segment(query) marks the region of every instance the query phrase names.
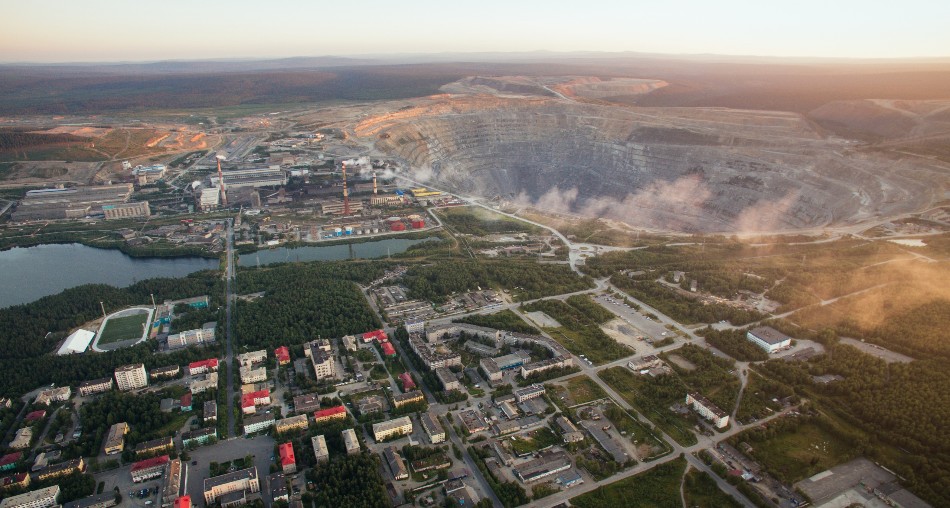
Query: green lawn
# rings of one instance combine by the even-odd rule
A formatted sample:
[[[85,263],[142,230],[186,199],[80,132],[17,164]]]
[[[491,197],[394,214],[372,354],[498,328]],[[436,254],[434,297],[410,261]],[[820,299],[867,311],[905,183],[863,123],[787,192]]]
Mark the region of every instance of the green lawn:
[[[591,379],[586,375],[573,378],[564,383],[569,394],[570,405],[574,405],[581,404],[600,399],[606,398],[607,396],[603,389]]]
[[[549,428],[543,427],[535,431],[525,434],[518,435],[516,440],[511,441],[513,451],[520,456],[540,450],[549,446],[560,444],[562,440]]]
[[[851,458],[853,454],[853,447],[830,432],[810,422],[802,425],[779,432],[765,441],[751,442],[753,449],[752,455],[781,481],[793,483],[837,465]]]
[[[547,333],[571,352],[578,355],[586,355],[589,360],[596,364],[602,364],[632,355],[633,351],[607,335],[600,327],[600,322],[607,311],[586,297],[572,300],[577,306],[558,300],[542,300],[525,306],[524,311],[542,311],[562,325],[556,328],[544,328]]]
[[[679,458],[658,466],[638,475],[612,483],[571,499],[571,505],[581,508],[612,508],[626,506],[636,506],[642,508],[681,508],[682,504],[679,489],[686,463],[685,459]]]
[[[148,320],[149,312],[143,312],[134,315],[108,319],[105,327],[97,344],[101,345],[128,340],[141,338],[143,331],[143,326]]]

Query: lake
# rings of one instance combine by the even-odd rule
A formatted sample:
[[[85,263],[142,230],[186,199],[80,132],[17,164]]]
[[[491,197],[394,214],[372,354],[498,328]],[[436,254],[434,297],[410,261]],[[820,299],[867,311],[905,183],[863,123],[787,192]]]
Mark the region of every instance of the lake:
[[[196,271],[219,268],[219,260],[194,257],[174,258],[133,258],[117,250],[92,248],[81,244],[48,244],[25,248],[15,248],[0,252],[0,308],[34,301],[44,296],[55,294],[72,287],[90,283],[103,283],[118,287],[124,287],[145,279],[160,277],[182,277]]]
[[[268,249],[239,256],[238,264],[246,267],[261,266],[276,263],[288,262],[331,261],[361,258],[379,258],[406,251],[409,247],[427,241],[438,240],[437,236],[420,239],[412,239],[394,238],[358,243],[340,244],[324,246],[317,245],[292,248],[282,248]]]

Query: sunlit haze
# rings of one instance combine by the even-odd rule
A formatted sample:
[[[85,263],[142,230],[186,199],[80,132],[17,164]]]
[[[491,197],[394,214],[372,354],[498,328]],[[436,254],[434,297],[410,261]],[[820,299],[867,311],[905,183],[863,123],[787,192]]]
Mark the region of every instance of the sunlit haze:
[[[594,2],[568,3],[532,1],[508,2],[493,0],[463,4],[430,1],[278,2],[224,1],[135,3],[113,0],[73,2],[4,0],[0,37],[0,62],[59,62],[226,58],[265,58],[299,56],[463,52],[586,51],[817,57],[890,58],[947,56],[950,51],[950,2],[812,1],[781,3],[735,0],[716,2]]]

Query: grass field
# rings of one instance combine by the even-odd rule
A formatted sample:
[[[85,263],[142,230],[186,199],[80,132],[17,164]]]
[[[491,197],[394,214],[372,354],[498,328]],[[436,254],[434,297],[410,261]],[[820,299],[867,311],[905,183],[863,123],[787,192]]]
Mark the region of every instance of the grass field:
[[[587,376],[577,376],[569,380],[564,384],[568,392],[570,401],[570,405],[583,404],[595,400],[606,398],[607,396],[603,389]]]
[[[751,443],[754,448],[752,455],[781,481],[792,483],[830,468],[852,458],[853,447],[833,434],[813,423],[806,423],[788,431],[778,433],[767,440]]]
[[[542,311],[563,326],[556,328],[545,328],[546,332],[553,338],[574,354],[585,355],[595,364],[601,364],[620,359],[633,354],[632,350],[622,345],[601,330],[599,320],[602,316],[598,313],[592,314],[592,309],[598,309],[604,313],[609,312],[595,304],[586,297],[582,297],[574,302],[583,302],[582,309],[559,300],[542,300],[525,306],[526,311]]]
[[[143,325],[148,321],[149,312],[143,312],[138,314],[108,319],[105,327],[99,339],[98,344],[101,345],[141,338],[143,332]]]
[[[658,436],[653,434],[644,424],[636,420],[617,405],[611,404],[605,415],[624,436],[628,438],[637,448],[637,458],[642,461],[653,460],[674,451],[668,443]]]
[[[628,506],[635,506],[643,508],[682,508],[679,489],[686,463],[685,459],[678,458],[667,463],[658,466],[638,475],[612,483],[571,499],[571,505],[581,508],[602,508]]]
[[[614,367],[600,372],[599,377],[618,393],[633,407],[681,445],[690,446],[697,443],[696,435],[690,430],[693,426],[693,417],[682,417],[669,410],[669,405],[687,391],[680,382],[671,376],[661,376],[657,378],[649,378],[635,375],[624,367]]]

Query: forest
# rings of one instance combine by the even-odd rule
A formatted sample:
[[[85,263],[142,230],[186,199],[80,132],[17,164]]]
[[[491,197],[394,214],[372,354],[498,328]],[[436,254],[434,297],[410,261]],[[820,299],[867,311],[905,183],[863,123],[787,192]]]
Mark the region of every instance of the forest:
[[[317,506],[332,506],[362,508],[386,508],[390,506],[389,497],[386,493],[380,473],[380,460],[377,455],[364,452],[356,455],[332,454],[328,464],[311,469],[307,472],[307,478],[320,487],[312,497]],[[304,496],[312,495],[308,493]]]
[[[732,330],[715,330],[710,327],[706,327],[698,332],[711,345],[735,359],[739,361],[764,361],[769,359],[769,355],[761,348],[749,341],[746,337],[746,329]]]
[[[235,311],[237,343],[253,348],[271,348],[282,345],[297,345],[320,337],[327,338],[362,332],[378,328],[382,325],[369,306],[355,282],[366,283],[382,275],[386,267],[386,263],[354,262],[350,263],[294,263],[259,269],[243,270],[237,280],[242,293],[265,292],[264,296],[253,301],[238,300]]]
[[[500,233],[528,233],[538,231],[537,227],[521,221],[493,213],[478,207],[455,207],[451,208],[443,208],[437,211],[443,222],[459,233],[478,236],[483,236]]]
[[[150,302],[150,294],[154,294],[156,301],[210,295],[212,308],[220,305],[223,300],[223,292],[217,272],[199,272],[183,278],[158,278],[141,281],[126,288],[117,288],[101,284],[78,286],[27,304],[0,309],[0,327],[5,333],[0,336],[0,394],[7,396],[18,396],[41,385],[52,383],[75,386],[82,381],[112,376],[115,366],[131,363],[144,363],[148,369],[166,365],[183,364],[216,354],[220,346],[216,345],[181,350],[165,355],[152,355],[153,344],[147,343],[106,353],[60,356],[52,354],[59,343],[73,328],[101,316],[100,302],[104,303],[107,310],[116,310],[125,306]]]
[[[427,300],[442,304],[448,295],[488,287],[502,288],[512,290],[512,296],[518,300],[529,300],[559,294],[579,291],[592,288],[594,282],[588,277],[579,277],[571,271],[568,266],[557,264],[539,264],[532,261],[492,260],[473,260],[459,261],[455,260],[410,267],[404,278],[410,298]]]
[[[167,413],[159,411],[160,400],[166,396],[161,393],[146,393],[135,395],[128,393],[112,391],[84,404],[80,411],[84,431],[80,440],[71,444],[66,450],[66,455],[73,457],[98,455],[105,436],[112,424],[123,422],[129,424],[129,432],[125,438],[125,451],[122,458],[128,460],[134,457],[135,444],[171,434],[180,429],[168,427],[180,413]]]
[[[943,360],[934,358],[905,363],[888,363],[861,352],[850,346],[831,343],[825,355],[803,362],[787,362],[771,360],[755,368],[794,389],[797,394],[810,400],[817,400],[821,408],[844,419],[849,425],[870,435],[858,441],[866,457],[879,461],[908,480],[907,485],[920,496],[936,505],[950,505],[950,426],[946,425],[950,418],[950,374]],[[815,383],[810,376],[836,373],[845,380],[824,384]]]

